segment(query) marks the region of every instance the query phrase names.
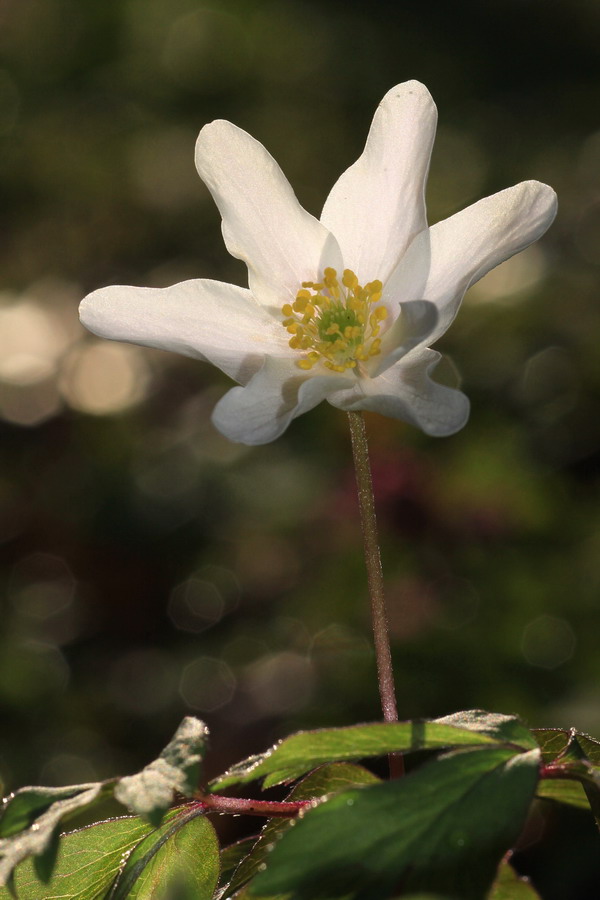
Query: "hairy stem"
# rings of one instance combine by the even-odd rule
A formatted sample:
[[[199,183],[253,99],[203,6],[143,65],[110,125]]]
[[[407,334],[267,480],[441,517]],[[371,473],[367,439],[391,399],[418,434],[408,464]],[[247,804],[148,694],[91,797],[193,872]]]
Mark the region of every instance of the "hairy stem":
[[[234,815],[241,814],[268,817],[283,817],[290,818],[295,816],[304,808],[311,805],[311,801],[285,801],[281,802],[256,800],[230,797],[214,794],[203,794],[193,802],[210,812],[228,813]]]
[[[388,722],[397,722],[398,718],[384,591],[383,575],[380,555],[370,463],[365,423],[362,412],[349,411],[348,413],[356,478],[370,600],[379,689],[384,720]],[[395,777],[404,774],[403,761],[401,756],[393,754],[390,758],[390,774]]]

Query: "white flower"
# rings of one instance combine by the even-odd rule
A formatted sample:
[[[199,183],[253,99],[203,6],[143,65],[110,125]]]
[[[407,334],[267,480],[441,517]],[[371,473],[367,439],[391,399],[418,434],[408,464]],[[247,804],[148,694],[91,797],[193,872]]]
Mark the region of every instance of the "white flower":
[[[415,80],[390,89],[376,111],[363,155],[339,178],[326,201],[320,221],[303,210],[279,167],[262,145],[228,121],[215,121],[201,129],[196,148],[196,166],[221,212],[223,234],[229,253],[247,263],[250,289],[208,280],[191,280],[163,289],[116,286],[99,289],[86,297],[79,308],[83,324],[99,336],[173,351],[212,363],[240,384],[227,392],[214,409],[213,422],[231,440],[255,445],[276,439],[293,419],[324,400],[343,410],[371,410],[412,423],[431,435],[448,435],[460,429],[468,419],[469,403],[462,393],[436,383],[429,377],[441,355],[427,348],[449,328],[467,288],[495,266],[542,236],[556,214],[556,195],[550,187],[534,181],[524,182],[480,201],[432,227],[427,226],[424,190],[436,124],[436,109],[428,90]]]

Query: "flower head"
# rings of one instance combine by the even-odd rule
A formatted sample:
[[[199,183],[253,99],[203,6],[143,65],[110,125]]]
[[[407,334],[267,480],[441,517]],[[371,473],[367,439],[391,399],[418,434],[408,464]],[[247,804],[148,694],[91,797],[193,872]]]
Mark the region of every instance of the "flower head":
[[[225,120],[212,122],[201,130],[196,147],[196,166],[221,212],[223,236],[229,252],[248,265],[249,289],[205,279],[187,281],[164,289],[116,286],[99,289],[83,299],[79,312],[85,326],[102,337],[178,352],[214,364],[238,383],[218,403],[212,416],[216,427],[232,440],[255,445],[276,439],[294,418],[325,400],[343,410],[373,410],[411,423],[432,435],[448,435],[460,429],[468,419],[469,403],[462,392],[435,383],[430,376],[441,355],[428,348],[449,328],[467,288],[495,266],[541,237],[556,215],[556,195],[548,185],[526,181],[484,199],[432,227],[427,226],[424,191],[437,118],[431,95],[423,85],[413,80],[390,89],[377,108],[363,154],[339,179],[328,196],[320,221],[301,208],[285,176],[265,148],[245,132]]]

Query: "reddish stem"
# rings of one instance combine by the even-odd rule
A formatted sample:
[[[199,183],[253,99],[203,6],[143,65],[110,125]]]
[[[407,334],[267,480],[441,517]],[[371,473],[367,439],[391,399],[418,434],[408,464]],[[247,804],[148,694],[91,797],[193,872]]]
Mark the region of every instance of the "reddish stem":
[[[569,767],[566,765],[554,763],[548,763],[550,764],[540,766],[540,779],[551,779],[555,778],[560,779],[571,778],[578,781],[578,776],[575,774],[569,771]]]
[[[302,810],[311,806],[313,801],[285,801],[281,802],[256,800],[230,797],[214,794],[207,794],[200,797],[195,801],[195,805],[202,807],[208,812],[228,813],[235,815],[241,814],[268,817],[283,817],[290,818],[294,817]]]
[[[384,589],[384,584],[379,545],[372,478],[365,422],[362,412],[349,411],[348,414],[362,530],[363,534],[366,569],[371,604],[372,622],[379,689],[384,721],[393,723],[398,721],[398,717]],[[390,754],[388,758],[391,778],[396,778],[404,775],[404,762],[401,754]]]

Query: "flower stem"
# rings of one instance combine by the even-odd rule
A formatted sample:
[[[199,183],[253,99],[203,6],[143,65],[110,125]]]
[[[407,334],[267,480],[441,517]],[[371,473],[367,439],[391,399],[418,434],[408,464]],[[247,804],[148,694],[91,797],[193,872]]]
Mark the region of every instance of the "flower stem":
[[[365,422],[362,412],[348,411],[362,530],[370,598],[379,689],[384,720],[395,723],[398,719],[384,590],[383,576],[377,530],[373,489]],[[389,758],[391,777],[397,777],[405,773],[401,755],[393,754]]]

